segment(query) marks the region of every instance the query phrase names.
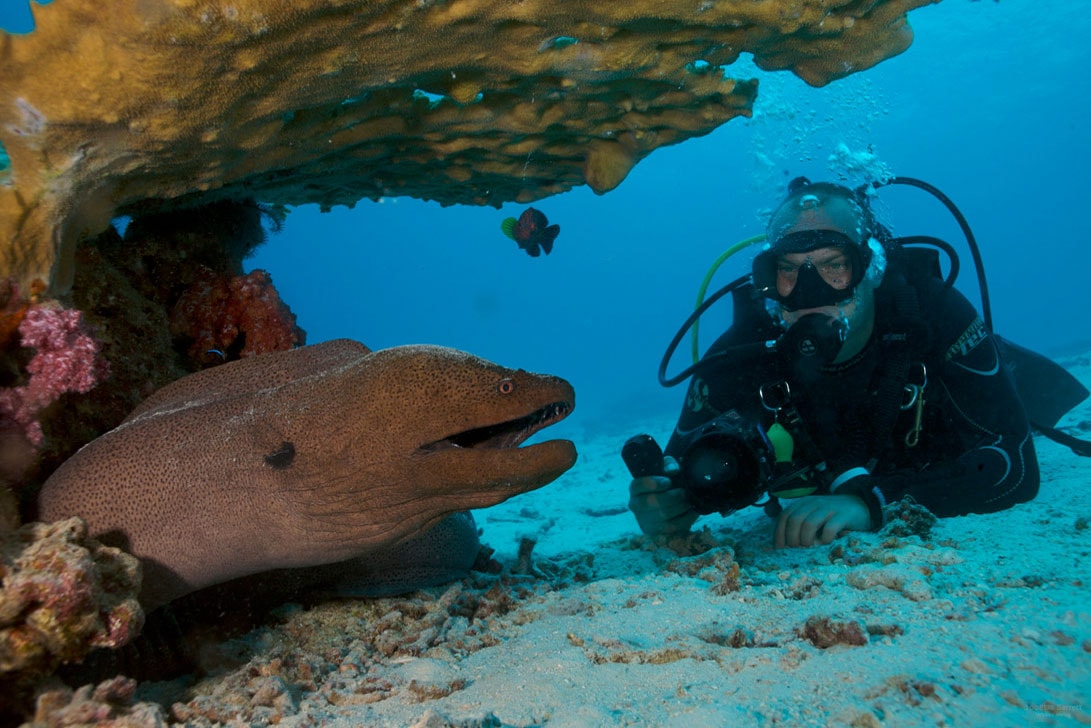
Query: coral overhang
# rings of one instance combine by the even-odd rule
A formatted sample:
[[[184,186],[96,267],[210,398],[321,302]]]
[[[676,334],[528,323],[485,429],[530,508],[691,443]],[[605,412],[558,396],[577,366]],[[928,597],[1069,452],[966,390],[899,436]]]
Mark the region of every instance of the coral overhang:
[[[708,133],[732,117],[750,114],[757,81],[726,78],[722,70],[748,52],[763,69],[789,69],[811,84],[825,84],[903,51],[912,40],[905,13],[935,0],[649,0],[632,2],[437,0],[145,0],[104,5],[97,0],[65,0],[34,8],[37,30],[25,36],[0,35],[0,142],[11,160],[0,192],[0,266],[24,285],[41,278],[56,295],[71,284],[76,241],[103,231],[113,216],[225,199],[252,199],[281,204],[351,205],[361,199],[405,195],[452,204],[499,205],[507,201],[529,202],[585,183],[601,194],[620,183],[634,164],[656,148]]]

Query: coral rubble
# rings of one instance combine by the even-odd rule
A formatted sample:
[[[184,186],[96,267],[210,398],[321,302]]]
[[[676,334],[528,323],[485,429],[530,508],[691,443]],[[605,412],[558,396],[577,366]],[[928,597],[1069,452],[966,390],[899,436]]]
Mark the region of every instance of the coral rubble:
[[[159,705],[133,702],[136,689],[136,681],[120,676],[95,685],[86,685],[74,691],[64,688],[44,692],[38,699],[35,713],[29,725],[33,728],[40,726],[70,726],[93,725],[99,728],[161,728],[168,725]]]
[[[61,664],[81,660],[92,648],[123,646],[143,627],[144,613],[135,597],[142,576],[138,559],[115,548],[106,547],[89,538],[85,524],[78,517],[51,524],[32,523],[4,536],[0,544],[0,576],[3,586],[0,596],[0,701],[9,711],[26,704],[37,684]]]
[[[816,86],[869,67],[906,49],[913,38],[905,14],[935,0],[730,0],[722,2],[537,2],[342,0],[147,1],[104,9],[94,0],[70,0],[34,7],[36,31],[23,36],[0,34],[0,143],[11,160],[0,183],[0,236],[11,243],[0,248],[0,266],[24,285],[39,278],[60,294],[73,282],[76,242],[104,231],[112,217],[227,199],[330,206],[395,195],[477,205],[532,201],[585,183],[601,194],[620,183],[634,164],[657,148],[707,133],[737,115],[749,115],[757,81],[727,78],[722,71],[745,52],[762,68],[790,70]]]

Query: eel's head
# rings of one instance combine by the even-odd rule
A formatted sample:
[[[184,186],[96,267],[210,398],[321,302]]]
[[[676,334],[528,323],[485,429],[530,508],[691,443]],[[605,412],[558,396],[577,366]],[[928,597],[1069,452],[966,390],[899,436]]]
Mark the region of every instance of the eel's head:
[[[383,396],[398,401],[397,415],[390,420],[389,437],[407,468],[403,484],[421,504],[447,512],[489,506],[552,482],[576,462],[576,450],[572,441],[556,439],[519,447],[537,432],[565,418],[575,408],[574,388],[562,378],[506,368],[464,352],[438,346],[404,346],[372,352],[372,366],[395,373],[382,386]]]

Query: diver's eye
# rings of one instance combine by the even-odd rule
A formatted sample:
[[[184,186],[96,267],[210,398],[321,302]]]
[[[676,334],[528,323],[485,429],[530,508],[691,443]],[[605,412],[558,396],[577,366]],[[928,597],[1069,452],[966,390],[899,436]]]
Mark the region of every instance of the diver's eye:
[[[515,389],[515,383],[511,379],[505,378],[500,381],[497,388],[499,393],[504,394],[511,394]]]
[[[783,262],[778,264],[776,273],[779,279],[789,282],[794,282],[796,279],[801,266],[787,262]]]

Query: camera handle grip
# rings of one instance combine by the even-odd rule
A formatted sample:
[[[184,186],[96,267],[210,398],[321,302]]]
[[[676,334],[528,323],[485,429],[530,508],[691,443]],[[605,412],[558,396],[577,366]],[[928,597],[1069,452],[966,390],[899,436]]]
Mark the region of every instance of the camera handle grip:
[[[621,455],[633,478],[637,478],[664,474],[663,453],[661,448],[652,436],[645,434],[638,434],[628,439],[622,448]]]

